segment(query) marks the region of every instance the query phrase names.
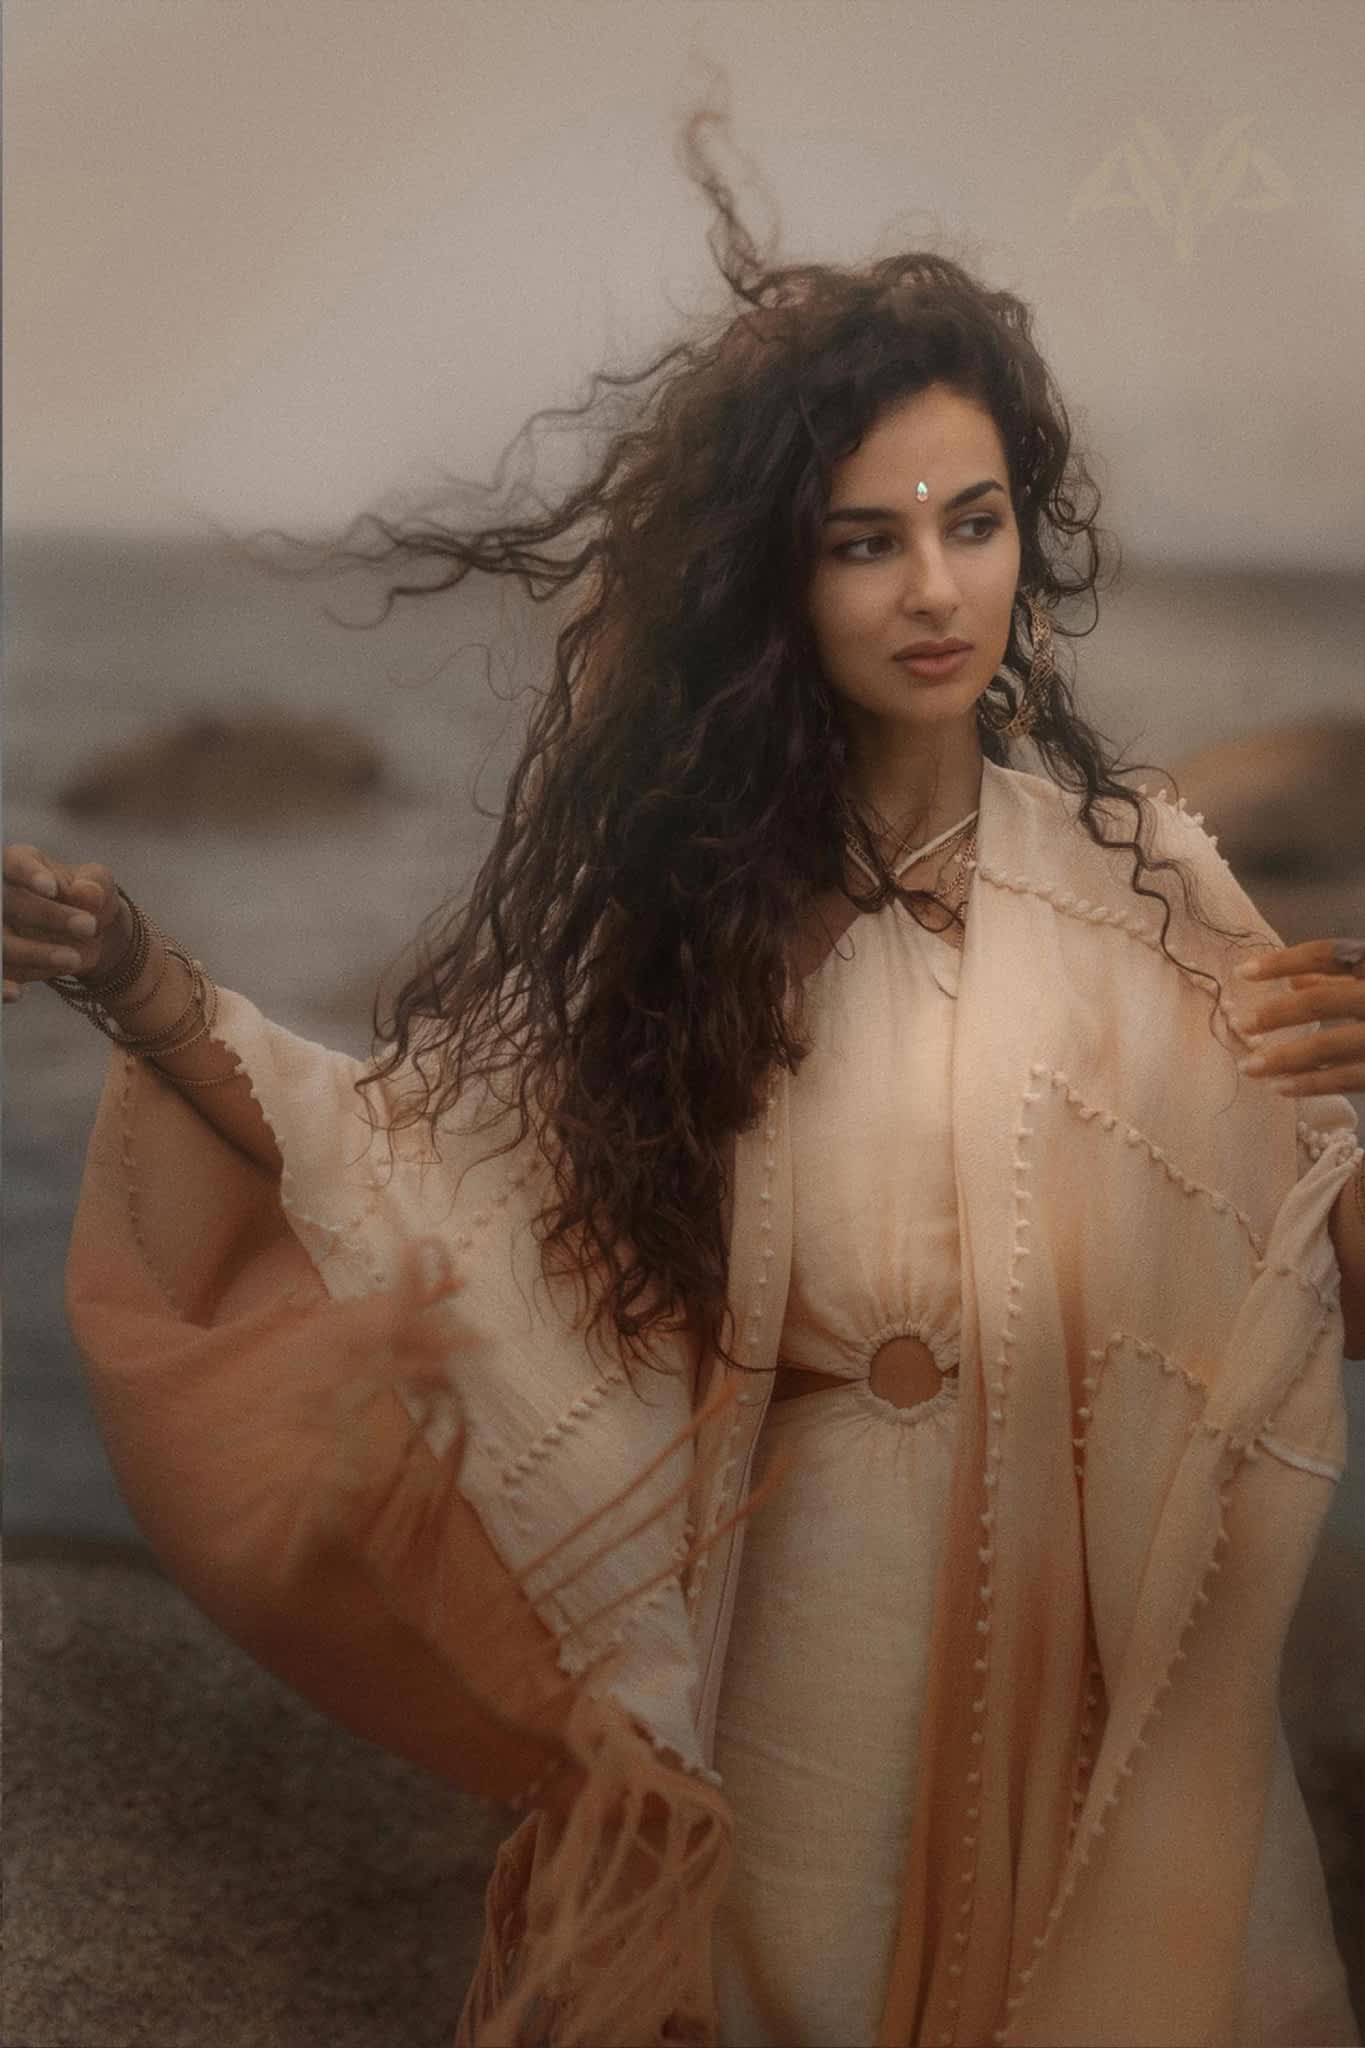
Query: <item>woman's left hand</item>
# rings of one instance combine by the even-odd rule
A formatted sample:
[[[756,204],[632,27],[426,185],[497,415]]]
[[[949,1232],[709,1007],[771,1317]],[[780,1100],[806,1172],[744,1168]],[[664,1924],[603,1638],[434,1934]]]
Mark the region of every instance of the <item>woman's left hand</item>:
[[[1253,985],[1285,979],[1294,993],[1269,993],[1239,1017],[1239,1028],[1248,1039],[1295,1024],[1321,1023],[1322,1028],[1280,1043],[1239,1064],[1242,1070],[1264,1076],[1279,1093],[1294,1095],[1337,1094],[1365,1090],[1365,940],[1313,940],[1251,957],[1236,971]]]

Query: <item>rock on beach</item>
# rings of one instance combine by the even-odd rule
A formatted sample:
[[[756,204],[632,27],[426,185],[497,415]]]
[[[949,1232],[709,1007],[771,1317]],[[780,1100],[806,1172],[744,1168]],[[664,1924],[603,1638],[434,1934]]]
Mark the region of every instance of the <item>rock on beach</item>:
[[[366,734],[343,718],[270,709],[197,714],[148,732],[128,744],[98,755],[59,791],[58,805],[72,817],[121,818],[139,825],[165,828],[221,825],[243,829],[274,830],[344,814],[381,790],[385,767],[379,746]]]

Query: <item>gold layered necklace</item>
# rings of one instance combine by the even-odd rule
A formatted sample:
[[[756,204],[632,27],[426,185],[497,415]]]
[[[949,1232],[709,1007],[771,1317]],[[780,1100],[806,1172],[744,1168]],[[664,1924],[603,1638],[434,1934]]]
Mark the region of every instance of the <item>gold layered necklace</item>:
[[[976,856],[978,810],[938,843],[945,851],[961,840],[957,854],[939,869],[937,894],[953,909],[965,913],[963,900],[970,889],[971,870]],[[924,856],[924,847],[898,853],[892,867],[898,881],[905,868]],[[872,879],[877,879],[851,833],[845,834],[845,842],[849,852]]]

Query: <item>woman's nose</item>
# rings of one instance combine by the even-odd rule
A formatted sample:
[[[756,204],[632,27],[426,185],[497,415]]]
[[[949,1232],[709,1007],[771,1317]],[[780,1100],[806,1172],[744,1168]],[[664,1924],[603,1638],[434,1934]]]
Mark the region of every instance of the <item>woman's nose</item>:
[[[924,560],[906,575],[901,588],[901,608],[908,613],[939,613],[955,611],[960,599],[960,594],[947,565],[941,558]]]

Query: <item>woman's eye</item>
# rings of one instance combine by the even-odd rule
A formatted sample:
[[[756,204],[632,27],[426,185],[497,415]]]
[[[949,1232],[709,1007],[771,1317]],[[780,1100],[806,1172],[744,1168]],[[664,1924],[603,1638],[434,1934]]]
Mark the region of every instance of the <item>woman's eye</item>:
[[[837,558],[864,562],[877,559],[877,555],[855,552],[859,550],[877,549],[880,542],[891,543],[892,535],[878,534],[840,545],[833,550]],[[952,531],[959,534],[970,528],[985,528],[970,537],[978,543],[989,539],[1002,523],[998,516],[993,514],[980,514],[963,521]]]
[[[867,560],[871,558],[866,555],[858,555],[853,551],[875,546],[879,541],[889,540],[889,535],[874,535],[842,545],[833,550],[838,557],[853,560]]]

